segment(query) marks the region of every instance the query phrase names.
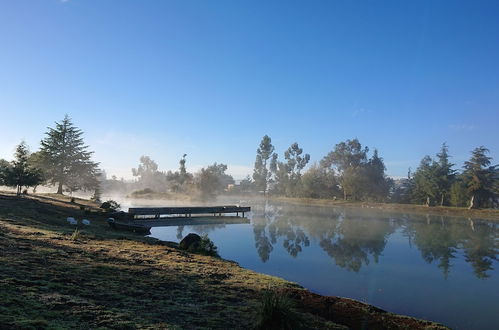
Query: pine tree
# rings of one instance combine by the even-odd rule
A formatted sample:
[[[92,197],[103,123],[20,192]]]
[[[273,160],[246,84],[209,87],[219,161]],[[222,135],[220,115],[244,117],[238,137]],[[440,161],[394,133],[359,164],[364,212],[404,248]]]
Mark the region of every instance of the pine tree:
[[[475,148],[472,152],[472,156],[469,161],[466,161],[464,167],[463,177],[469,193],[471,197],[469,209],[479,207],[488,199],[494,197],[498,182],[498,171],[497,166],[490,166],[492,158],[485,155],[490,151],[483,146]]]
[[[451,168],[455,165],[449,162],[448,146],[444,143],[443,143],[440,151],[437,155],[438,160],[436,164],[436,184],[438,188],[438,193],[440,196],[440,206],[444,205],[446,199],[450,194],[450,190],[453,183],[455,179],[455,171]]]
[[[369,160],[365,167],[365,172],[367,185],[364,189],[366,190],[366,196],[370,199],[376,201],[385,201],[389,194],[390,189],[393,185],[393,180],[386,177],[385,172],[386,168],[383,159],[378,155],[378,151],[379,150],[375,149],[373,155]]]
[[[413,199],[417,202],[423,202],[429,207],[433,202],[439,195],[439,189],[437,179],[438,163],[431,159],[431,157],[427,155],[421,161],[419,166],[414,174],[414,182]]]
[[[17,146],[15,154],[15,160],[11,162],[11,165],[5,168],[3,178],[4,184],[11,187],[16,187],[18,196],[21,192],[23,187],[29,187],[39,185],[43,180],[41,169],[31,166],[29,163],[29,158],[30,154],[26,143],[23,141]]]
[[[74,126],[70,118],[66,115],[61,123],[55,122],[55,128],[48,127],[46,134],[46,138],[41,141],[40,157],[48,183],[58,186],[57,193],[62,195],[64,187],[70,191],[81,190],[95,190],[99,185],[98,174],[99,176],[98,163],[91,161],[92,152],[88,151],[88,146],[85,145],[82,137],[83,133],[81,130]]]

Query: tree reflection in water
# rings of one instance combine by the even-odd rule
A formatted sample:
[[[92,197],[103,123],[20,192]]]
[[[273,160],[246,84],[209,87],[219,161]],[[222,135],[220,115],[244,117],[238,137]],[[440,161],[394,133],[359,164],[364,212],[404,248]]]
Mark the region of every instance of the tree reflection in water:
[[[419,249],[424,260],[429,263],[436,262],[446,278],[448,277],[452,265],[451,261],[458,253],[462,253],[466,262],[470,264],[476,277],[479,278],[488,278],[487,271],[492,270],[493,261],[497,260],[498,248],[498,228],[496,224],[487,223],[468,219],[468,223],[460,221],[455,218],[447,218],[440,216],[428,216],[420,217],[411,216],[411,220],[405,222],[405,232]]]
[[[319,242],[319,246],[334,260],[335,264],[347,270],[357,272],[372,261],[378,263],[390,236],[398,231],[408,239],[409,244],[419,250],[423,259],[430,264],[435,264],[442,272],[445,278],[449,276],[452,265],[452,260],[460,254],[464,255],[464,260],[470,264],[476,277],[481,278],[488,277],[487,272],[493,269],[493,261],[497,260],[498,246],[498,225],[491,223],[470,220],[464,223],[461,219],[438,216],[429,216],[398,214],[389,216],[376,210],[323,208],[286,205],[282,207],[270,204],[267,200],[265,204],[254,208],[252,222],[256,248],[262,262],[267,262],[276,244],[281,241],[284,249],[293,257],[298,257],[302,250],[310,245],[310,239]]]

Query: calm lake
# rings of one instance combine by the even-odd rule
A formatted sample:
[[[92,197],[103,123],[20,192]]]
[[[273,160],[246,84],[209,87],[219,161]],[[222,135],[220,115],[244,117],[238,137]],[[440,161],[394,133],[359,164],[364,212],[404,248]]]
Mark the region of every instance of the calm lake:
[[[436,321],[457,329],[499,329],[499,276],[497,255],[499,247],[499,223],[477,219],[396,213],[364,208],[342,208],[294,205],[270,202],[250,203],[252,211],[248,216],[250,224],[152,227],[151,236],[162,240],[177,241],[189,233],[207,234],[214,242],[223,258],[236,261],[243,267],[263,273],[278,276],[297,283],[319,294],[349,297],[375,305],[388,311]]]

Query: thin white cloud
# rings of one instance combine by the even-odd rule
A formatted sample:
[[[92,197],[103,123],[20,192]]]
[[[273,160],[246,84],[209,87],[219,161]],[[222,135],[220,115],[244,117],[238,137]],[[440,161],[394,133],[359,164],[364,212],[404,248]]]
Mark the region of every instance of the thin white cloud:
[[[361,108],[357,109],[352,112],[352,116],[355,117],[361,117],[366,115],[372,113],[372,110],[370,109]]]
[[[451,130],[458,131],[472,131],[476,129],[477,128],[475,125],[467,124],[453,124],[449,125],[449,127]]]

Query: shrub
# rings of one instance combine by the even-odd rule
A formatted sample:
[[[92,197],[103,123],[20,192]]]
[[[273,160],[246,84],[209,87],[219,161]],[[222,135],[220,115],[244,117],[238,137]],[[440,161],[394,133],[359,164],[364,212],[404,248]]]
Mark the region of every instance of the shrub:
[[[263,294],[257,310],[257,320],[256,329],[297,329],[302,328],[303,324],[302,318],[294,309],[294,302],[286,295],[273,290],[266,290]]]
[[[103,203],[102,204],[100,207],[101,208],[108,212],[116,212],[120,210],[121,206],[119,203],[113,200],[108,200]]]
[[[137,196],[142,195],[155,193],[155,191],[149,188],[145,188],[145,189],[135,191],[130,194],[133,196]]]
[[[196,234],[191,233],[185,237],[180,243],[180,248],[185,249],[190,252],[204,255],[208,255],[212,256],[219,257],[217,248],[213,242],[209,238],[206,234],[200,237]]]
[[[201,241],[199,243],[199,252],[208,255],[219,257],[218,250],[214,243],[210,239],[207,235],[208,234],[206,234],[201,237]]]

